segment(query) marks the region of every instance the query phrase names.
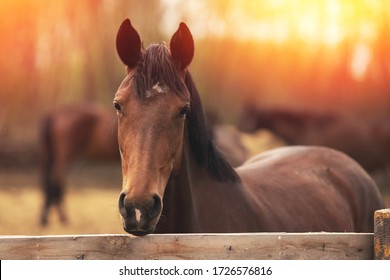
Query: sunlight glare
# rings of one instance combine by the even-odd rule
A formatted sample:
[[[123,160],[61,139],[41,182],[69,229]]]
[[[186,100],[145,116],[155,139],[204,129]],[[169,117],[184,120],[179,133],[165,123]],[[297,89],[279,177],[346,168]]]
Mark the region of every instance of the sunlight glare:
[[[363,43],[358,43],[355,48],[353,56],[350,67],[351,67],[351,72],[354,79],[359,80],[363,79],[366,72],[368,66],[371,60],[372,53],[370,47]]]
[[[279,43],[298,40],[313,45],[322,44],[333,48],[349,36],[363,36],[372,40],[375,37],[373,23],[375,19],[373,12],[378,10],[376,6],[363,0],[314,0],[231,0],[227,3],[219,1],[212,5],[205,1],[189,0],[184,4],[177,0],[161,0],[167,12],[164,18],[164,25],[168,30],[172,30],[180,18],[190,20],[197,38],[208,36],[232,36],[238,39],[247,40],[269,41]],[[222,11],[215,11],[218,5],[220,5]],[[369,13],[365,13],[366,9],[371,9]]]

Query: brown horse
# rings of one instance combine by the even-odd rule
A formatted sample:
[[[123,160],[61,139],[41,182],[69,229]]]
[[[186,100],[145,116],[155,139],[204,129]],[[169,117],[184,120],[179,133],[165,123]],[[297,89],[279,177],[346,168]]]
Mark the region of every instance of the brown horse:
[[[46,116],[43,121],[42,131],[43,165],[43,184],[44,201],[40,219],[40,223],[45,226],[48,222],[48,215],[51,207],[57,207],[61,222],[65,223],[67,219],[64,207],[65,176],[68,170],[75,160],[86,156],[109,160],[120,160],[117,139],[117,123],[115,120],[115,114],[110,110],[88,104],[80,104],[78,105],[69,105],[57,108]]]
[[[258,129],[269,129],[289,145],[311,145],[324,146],[336,149],[345,153],[350,156],[362,165],[366,170],[370,172],[384,168],[390,164],[390,124],[382,120],[374,120],[370,121],[364,120],[359,121],[354,117],[346,114],[324,113],[313,111],[303,111],[285,108],[261,108],[248,105],[244,110],[239,126],[240,129],[246,132],[253,132]]]
[[[119,208],[125,232],[140,236],[155,232],[164,233],[282,231],[295,232],[318,231],[346,231],[373,232],[373,212],[383,206],[382,198],[373,180],[355,161],[343,154],[332,149],[319,147],[287,147],[266,152],[250,160],[235,170],[221,155],[211,140],[200,98],[191,75],[187,69],[194,55],[194,42],[188,27],[182,22],[171,40],[169,49],[163,44],[154,44],[145,49],[142,48],[140,37],[127,18],[120,26],[116,41],[118,55],[127,67],[128,73],[115,95],[113,103],[118,115],[118,139],[121,157],[123,182],[119,202]]]

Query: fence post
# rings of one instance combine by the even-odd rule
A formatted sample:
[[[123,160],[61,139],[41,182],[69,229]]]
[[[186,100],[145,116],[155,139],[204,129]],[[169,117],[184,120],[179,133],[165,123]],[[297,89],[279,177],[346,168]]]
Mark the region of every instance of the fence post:
[[[390,209],[383,209],[375,212],[374,217],[374,256],[376,260],[390,260]]]

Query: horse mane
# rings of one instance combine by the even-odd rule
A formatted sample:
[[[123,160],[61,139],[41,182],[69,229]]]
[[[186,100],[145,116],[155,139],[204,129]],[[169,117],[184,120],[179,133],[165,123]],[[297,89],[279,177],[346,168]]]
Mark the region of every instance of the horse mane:
[[[175,63],[172,59],[168,49],[164,44],[153,44],[144,50],[140,60],[136,67],[136,71],[133,77],[134,81],[134,91],[141,97],[145,96],[148,91],[155,85],[158,83],[162,86],[169,88],[174,92],[178,94],[183,94],[186,90],[185,84],[181,80],[179,72]]]
[[[188,115],[187,124],[188,137],[191,151],[200,165],[204,167],[219,181],[236,181],[240,179],[237,174],[225,158],[217,149],[213,142],[210,130],[208,128],[200,97],[190,73],[186,73],[184,84],[178,66],[172,58],[170,53],[165,44],[152,44],[147,49],[143,50],[143,54],[136,67],[135,73],[133,77],[134,81],[134,91],[140,97],[144,97],[151,88],[158,83],[162,86],[168,87],[177,94],[183,94],[188,90],[191,97],[191,109]]]
[[[209,129],[207,124],[200,97],[192,77],[188,71],[185,78],[185,84],[190,93],[191,99],[191,109],[188,118],[187,128],[190,147],[196,159],[200,165],[205,167],[218,181],[229,181],[234,182],[239,180],[239,176],[216,147],[214,143]]]

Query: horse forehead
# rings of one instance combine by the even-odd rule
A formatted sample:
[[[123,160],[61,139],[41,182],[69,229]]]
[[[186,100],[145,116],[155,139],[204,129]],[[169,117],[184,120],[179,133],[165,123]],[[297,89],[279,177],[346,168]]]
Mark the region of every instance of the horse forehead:
[[[151,88],[146,91],[145,97],[148,98],[152,98],[157,95],[159,94],[163,94],[168,93],[169,89],[166,85],[162,84],[159,82],[158,82],[151,87]]]
[[[120,85],[119,88],[129,87],[131,85],[131,81],[133,76],[130,72],[124,79]]]
[[[132,77],[131,75],[127,75],[120,85],[115,95],[119,95],[119,94],[128,92],[131,88],[131,81]]]
[[[165,94],[170,92],[171,90],[165,83],[157,82],[147,90],[146,91],[144,95],[147,99],[149,99],[161,94]],[[116,95],[118,95],[122,93],[128,93],[132,88],[132,82],[133,76],[129,74],[125,78],[120,85],[117,91]]]

